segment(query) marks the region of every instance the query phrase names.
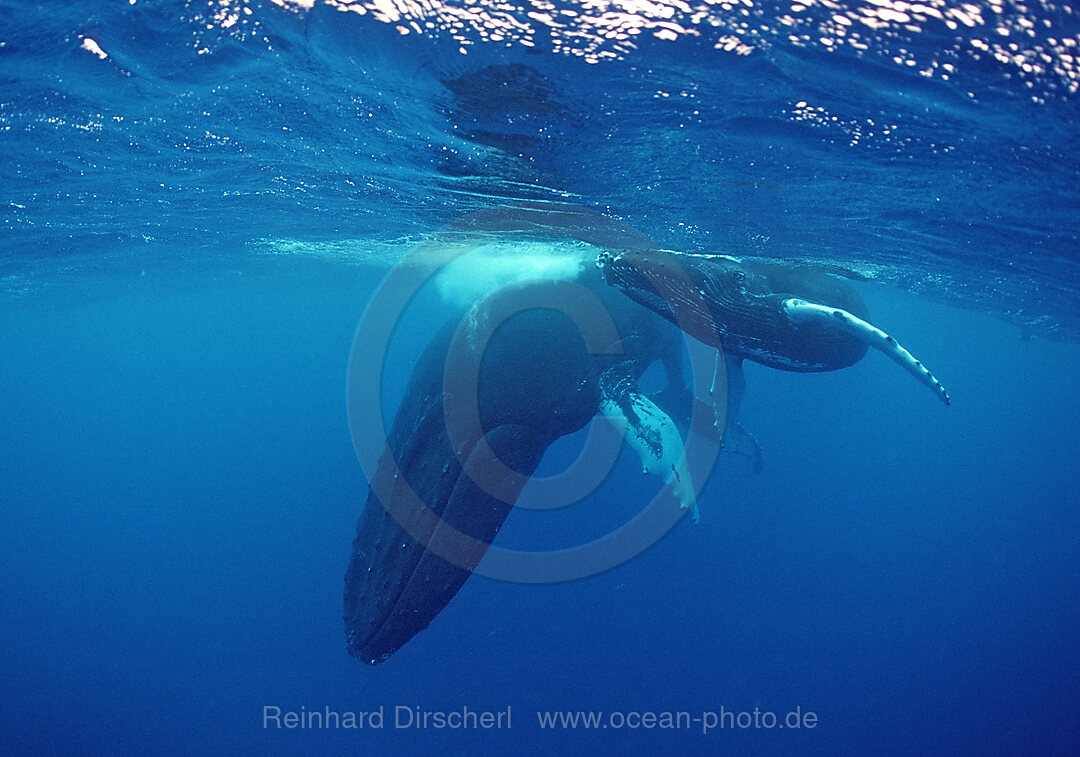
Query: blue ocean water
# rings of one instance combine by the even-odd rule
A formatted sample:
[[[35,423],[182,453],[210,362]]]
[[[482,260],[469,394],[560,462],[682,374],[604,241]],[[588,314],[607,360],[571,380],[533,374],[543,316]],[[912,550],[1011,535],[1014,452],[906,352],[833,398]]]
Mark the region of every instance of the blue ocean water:
[[[1078,269],[1080,12],[1051,2],[569,2],[245,1],[0,3],[0,451],[0,750],[9,754],[651,753],[820,754],[1075,754],[1080,752],[1080,558],[1076,420],[1080,415],[1080,273]],[[935,370],[954,398],[948,409],[879,353],[842,372],[802,375],[749,365],[741,420],[765,450],[764,471],[723,457],[700,497],[701,523],[682,522],[653,547],[615,569],[575,582],[524,586],[474,576],[433,624],[382,665],[371,668],[347,656],[341,620],[342,579],[367,486],[349,437],[345,374],[357,324],[384,275],[421,242],[482,212],[525,204],[535,208],[587,207],[635,228],[668,249],[820,262],[853,278],[879,324]],[[641,484],[636,461],[624,454],[603,493],[566,511],[563,529],[532,513],[514,512],[499,540],[532,546],[601,528],[628,508]],[[396,709],[512,711],[511,728],[394,728]],[[384,376],[389,411],[397,405],[435,308],[405,319]],[[387,713],[383,729],[276,728],[266,709]],[[814,712],[814,728],[703,727],[702,714]],[[689,728],[621,727],[611,713],[686,712],[698,718]],[[605,728],[542,728],[538,712],[603,712]],[[549,473],[574,457],[573,438],[544,461]]]

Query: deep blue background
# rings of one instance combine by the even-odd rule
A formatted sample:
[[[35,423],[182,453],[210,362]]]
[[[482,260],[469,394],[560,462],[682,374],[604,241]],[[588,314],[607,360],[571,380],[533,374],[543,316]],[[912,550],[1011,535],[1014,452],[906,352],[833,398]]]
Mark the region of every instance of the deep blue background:
[[[1076,227],[1076,101],[1042,85],[1046,103],[1030,103],[1030,89],[987,64],[965,64],[953,83],[928,82],[904,69],[779,45],[746,58],[723,57],[704,42],[650,43],[625,60],[591,66],[573,58],[478,46],[462,57],[454,40],[402,37],[385,25],[319,8],[305,17],[253,2],[261,35],[204,30],[207,5],[140,2],[136,4],[1,5],[2,178],[0,280],[0,751],[13,754],[569,753],[726,752],[741,754],[1074,754],[1080,752],[1080,557],[1076,419],[1080,417]],[[681,523],[665,540],[616,571],[565,585],[521,586],[474,578],[433,624],[384,665],[371,669],[347,657],[341,621],[342,579],[366,485],[349,443],[344,379],[353,332],[374,286],[413,240],[475,209],[519,198],[569,200],[620,216],[671,248],[841,261],[880,281],[859,284],[877,324],[894,334],[940,376],[955,400],[949,409],[878,353],[842,373],[803,376],[749,366],[743,421],[765,448],[766,470],[754,477],[741,460],[723,460],[701,498],[701,524]],[[537,709],[718,711],[812,709],[821,721],[814,731],[541,732]],[[512,731],[274,732],[260,727],[263,705],[354,710],[396,706],[514,710]],[[492,102],[457,100],[443,81],[505,62],[541,73],[549,103],[516,116],[555,135],[523,142]],[[894,133],[850,145],[847,134],[794,122],[782,112],[805,98],[846,119],[897,123]],[[636,462],[624,457],[610,491],[578,507],[606,519],[637,493]],[[512,544],[544,536],[532,513],[515,513],[503,537]],[[460,136],[483,119],[518,139],[495,147]],[[930,55],[940,37],[879,40]],[[77,47],[89,33],[111,54],[104,62]],[[692,105],[654,96],[657,90],[697,92]],[[428,332],[401,333],[405,349],[420,349]],[[386,382],[401,386],[407,366],[394,364]],[[1045,15],[1070,34],[1076,18]]]
[[[371,285],[370,273],[328,264],[271,260],[246,273],[187,278],[87,279],[4,311],[5,385],[2,493],[4,739],[18,753],[314,752],[370,747],[381,753],[408,753],[429,740],[452,750],[498,746],[544,754],[553,740],[580,748],[732,748],[744,753],[930,752],[1067,754],[1076,743],[1078,524],[1075,490],[1078,349],[1018,338],[995,321],[873,287],[866,292],[880,323],[902,324],[906,340],[947,380],[956,402],[948,410],[879,354],[845,372],[807,377],[750,367],[744,420],[767,451],[766,471],[755,478],[739,460],[723,461],[701,499],[702,522],[682,524],[657,546],[618,570],[571,584],[534,587],[473,579],[434,624],[385,664],[372,670],[346,657],[341,626],[341,579],[365,487],[349,443],[344,410],[344,370],[353,325]],[[700,710],[813,709],[822,723],[814,732],[539,734],[536,708]],[[515,708],[510,733],[277,733],[259,728],[263,704],[361,710],[380,705]],[[506,537],[527,535],[532,514],[517,513]],[[619,473],[635,482],[632,460]]]

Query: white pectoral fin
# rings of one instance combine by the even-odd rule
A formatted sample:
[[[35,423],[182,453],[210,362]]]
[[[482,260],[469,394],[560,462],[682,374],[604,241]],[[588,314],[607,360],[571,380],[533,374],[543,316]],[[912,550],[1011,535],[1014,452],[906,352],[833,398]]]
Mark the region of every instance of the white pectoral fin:
[[[601,412],[617,425],[625,421],[626,439],[640,457],[644,472],[660,476],[668,483],[682,510],[689,510],[694,523],[698,521],[698,511],[693,483],[687,465],[683,441],[675,424],[667,414],[651,400],[643,394],[629,380],[623,380],[610,390],[605,389],[601,405]]]
[[[873,325],[844,310],[819,304],[796,298],[789,298],[782,303],[787,318],[794,323],[818,322],[831,324],[846,331],[870,346],[878,349],[904,368],[935,393],[947,406],[951,402],[950,397],[938,379],[918,360],[894,338]]]

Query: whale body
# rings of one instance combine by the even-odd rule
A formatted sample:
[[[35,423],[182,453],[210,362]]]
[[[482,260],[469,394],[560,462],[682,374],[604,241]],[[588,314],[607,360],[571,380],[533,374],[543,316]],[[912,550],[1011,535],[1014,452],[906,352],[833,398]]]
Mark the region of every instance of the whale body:
[[[744,386],[742,363],[746,358],[777,369],[801,372],[838,370],[857,363],[871,346],[896,361],[947,404],[950,398],[934,375],[891,336],[870,323],[866,305],[848,282],[813,265],[787,262],[745,262],[719,255],[705,256],[662,252],[631,230],[590,211],[545,208],[514,213],[478,214],[467,233],[534,233],[546,223],[562,235],[601,249],[593,265],[559,265],[574,281],[524,280],[489,294],[438,328],[415,366],[370,485],[345,578],[344,616],[348,653],[373,666],[389,658],[440,614],[480,563],[549,446],[602,414],[624,423],[629,446],[640,455],[644,470],[665,477],[679,508],[697,518],[696,493],[704,481],[691,481],[678,428],[667,412],[679,409],[694,433],[761,466],[761,452],[752,436],[736,420]],[[676,347],[680,330],[717,350],[713,384],[704,400],[682,383],[682,355]],[[613,330],[588,339],[580,323],[569,316],[582,290],[591,294],[610,317]],[[673,388],[661,404],[644,395],[636,384],[649,365],[662,362]],[[504,272],[488,271],[489,277],[505,280]],[[705,413],[696,412],[704,401],[712,405]]]
[[[412,374],[358,526],[345,579],[344,619],[349,654],[371,665],[381,663],[431,622],[463,585],[502,526],[528,477],[535,471],[550,443],[582,428],[604,408],[614,407],[636,393],[625,388],[666,352],[677,333],[659,317],[607,286],[590,264],[575,283],[598,295],[617,328],[616,339],[606,344],[587,344],[579,327],[561,309],[560,299],[570,295],[563,282],[538,281],[505,288],[435,334]],[[446,390],[455,380],[455,371],[467,371],[478,362],[475,390],[480,424],[473,429],[462,423],[454,433],[447,426],[464,405],[458,392]],[[472,346],[468,332],[461,338],[459,323],[483,324],[492,318],[501,321],[487,340]],[[671,422],[642,414],[630,428],[647,437],[643,424]],[[504,318],[520,301],[548,303],[549,308],[530,308]],[[470,538],[459,548],[453,546],[447,524]],[[472,354],[451,356],[455,343]],[[436,553],[455,550],[452,563]],[[672,451],[659,449],[660,458],[672,458]],[[413,491],[424,507],[413,507]]]
[[[722,255],[698,255],[641,249],[600,253],[597,263],[607,281],[635,300],[674,323],[699,341],[722,349],[730,360],[749,359],[772,368],[801,372],[830,371],[848,367],[860,361],[872,346],[895,361],[949,405],[951,400],[938,379],[897,340],[869,322],[868,309],[856,290],[846,281],[814,265],[789,262],[746,262]]]

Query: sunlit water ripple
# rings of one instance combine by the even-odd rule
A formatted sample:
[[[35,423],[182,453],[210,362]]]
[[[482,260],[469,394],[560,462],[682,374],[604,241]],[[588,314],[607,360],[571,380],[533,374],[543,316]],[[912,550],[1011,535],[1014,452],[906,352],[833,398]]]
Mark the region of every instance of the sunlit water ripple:
[[[0,215],[7,241],[0,262],[3,286],[10,294],[46,285],[75,270],[136,272],[155,265],[246,265],[263,253],[316,255],[349,262],[389,264],[415,243],[472,211],[522,201],[585,205],[630,223],[669,249],[825,260],[943,301],[984,309],[1017,323],[1026,337],[1080,338],[1077,256],[1079,13],[1065,4],[878,0],[780,3],[740,2],[358,2],[301,0],[131,3],[40,6],[0,1],[0,137],[4,146]]]

